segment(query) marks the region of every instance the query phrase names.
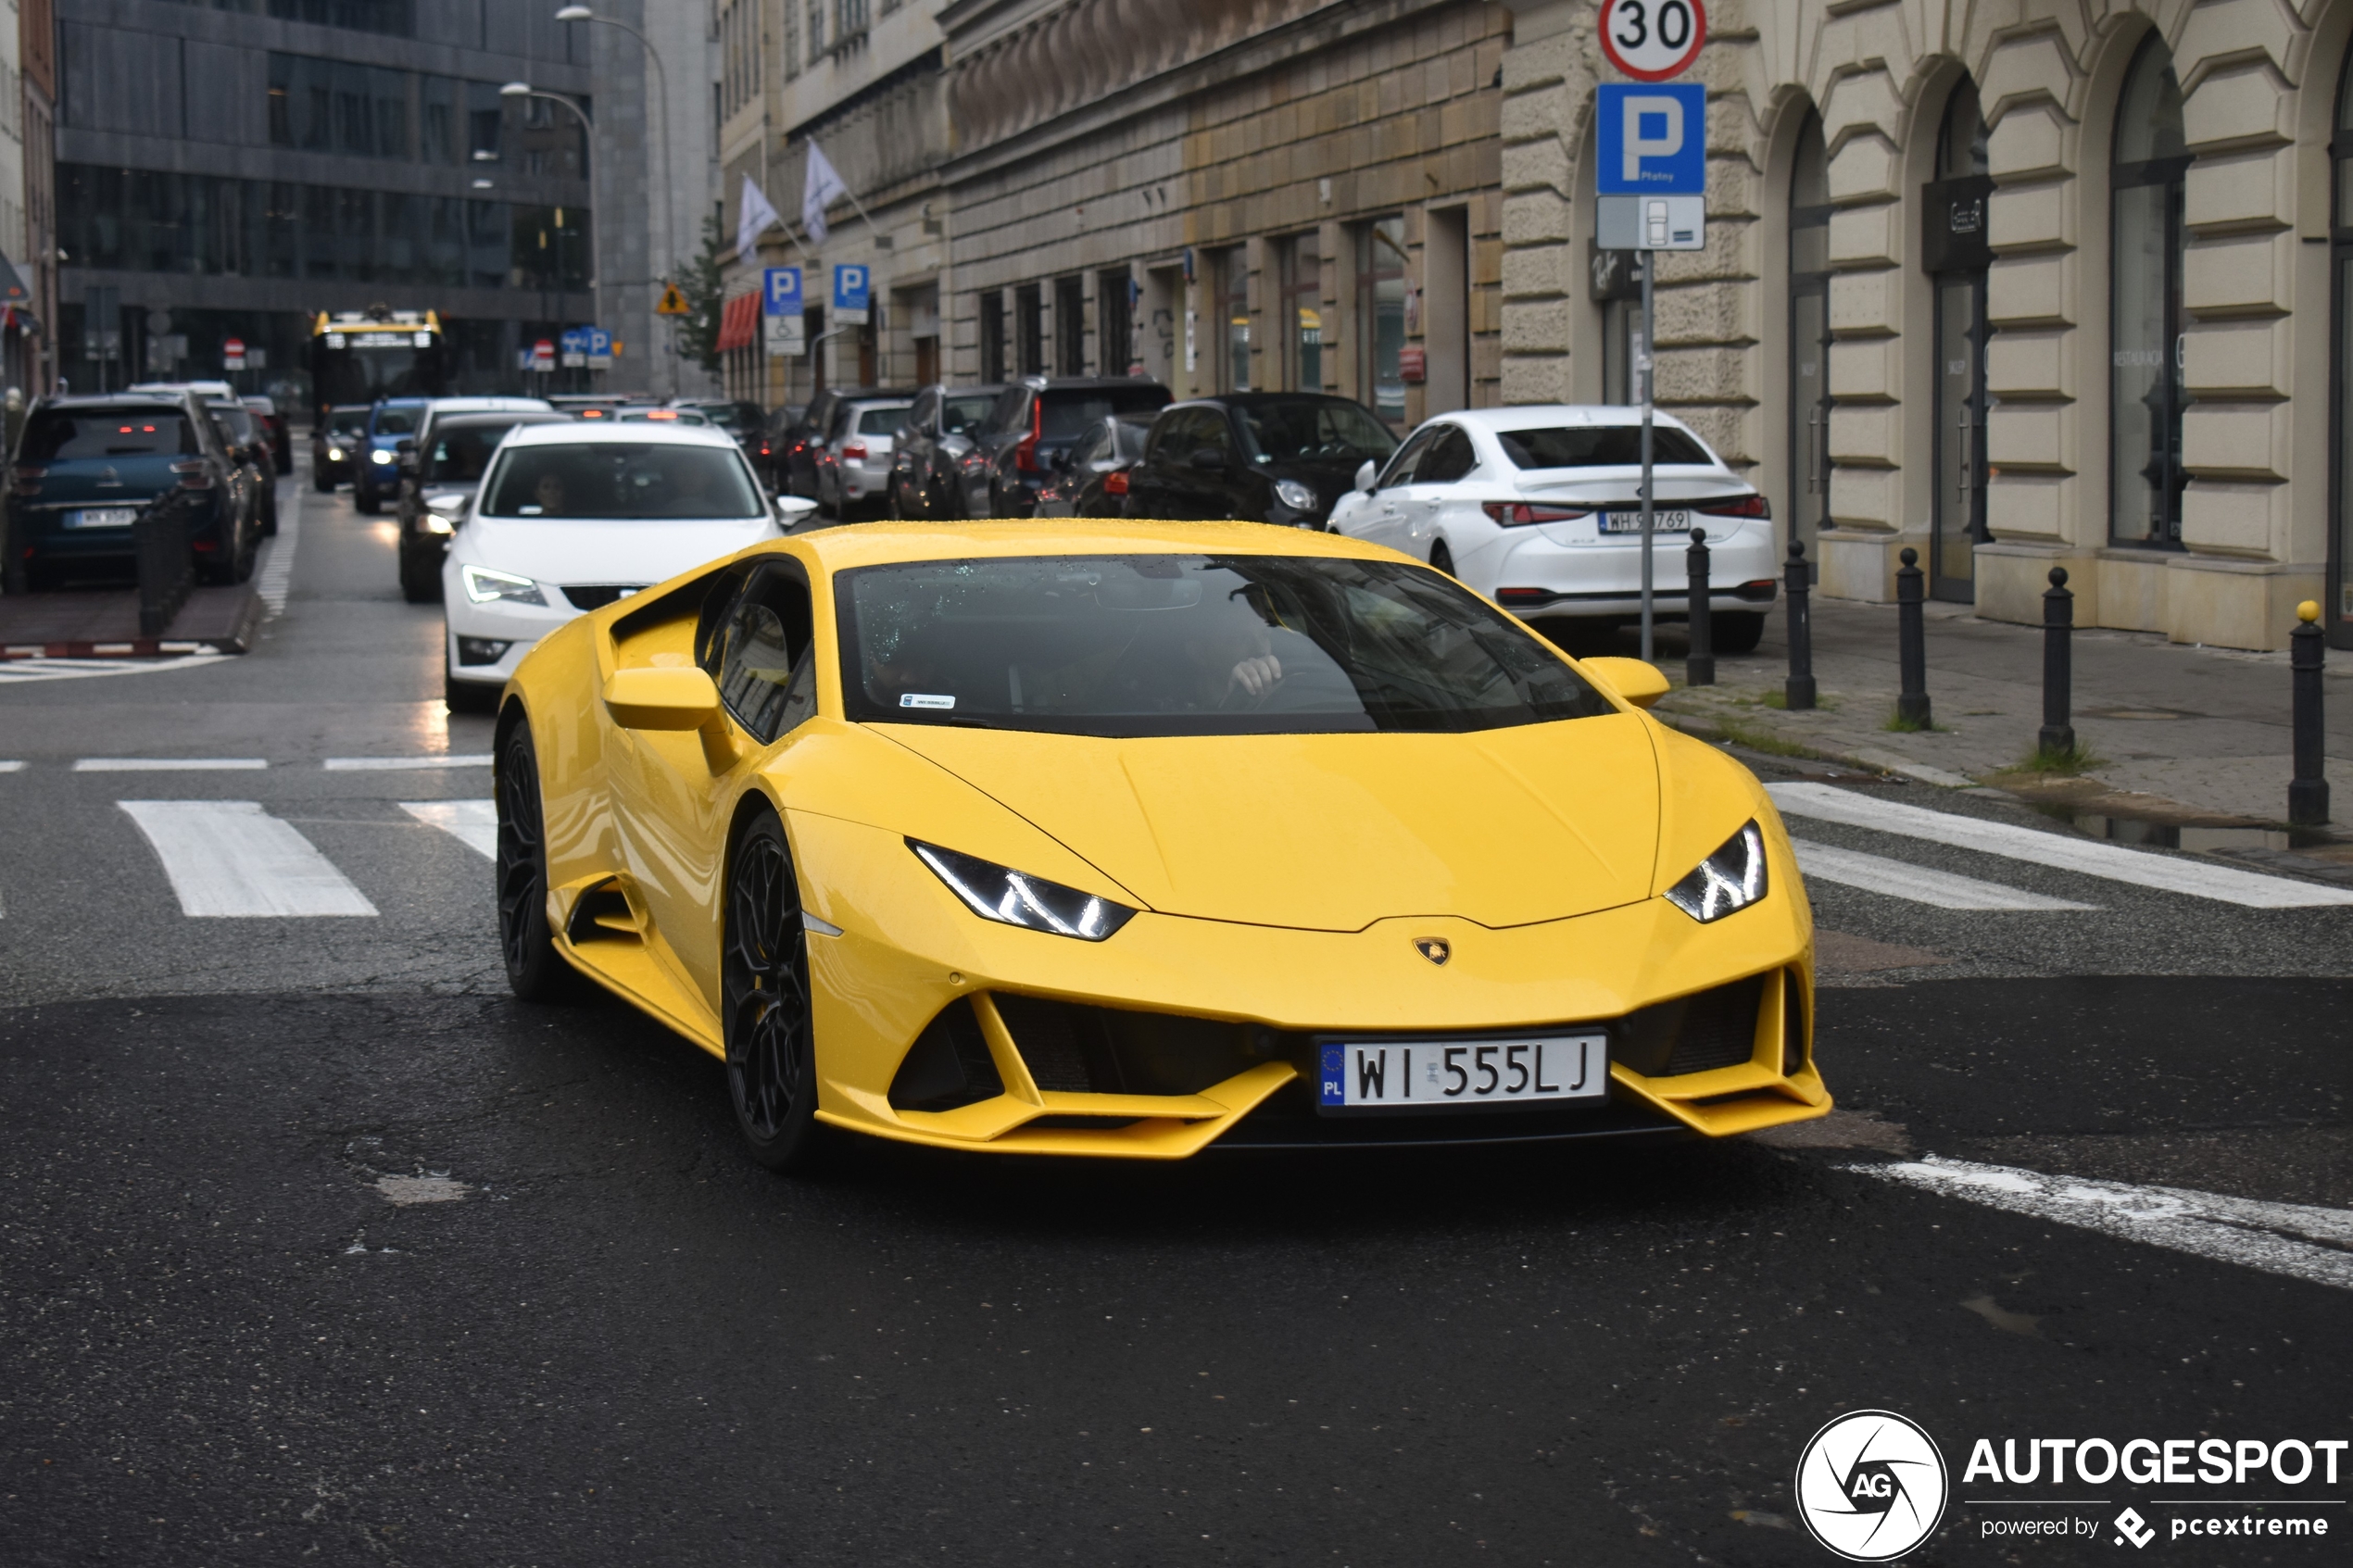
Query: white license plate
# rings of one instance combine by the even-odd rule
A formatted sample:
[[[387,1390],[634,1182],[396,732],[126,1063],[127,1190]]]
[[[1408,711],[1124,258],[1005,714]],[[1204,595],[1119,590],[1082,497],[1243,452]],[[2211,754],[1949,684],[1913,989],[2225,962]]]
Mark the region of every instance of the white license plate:
[[[127,527],[135,523],[138,514],[138,508],[99,508],[69,511],[65,516],[65,526],[70,529]]]
[[[1683,509],[1657,509],[1653,514],[1653,531],[1655,534],[1680,533],[1687,535],[1693,523],[1692,513]],[[1642,513],[1637,509],[1629,511],[1610,511],[1601,514],[1600,531],[1605,534],[1624,533],[1639,535],[1642,531]]]
[[[1451,1110],[1478,1106],[1595,1102],[1606,1099],[1608,1076],[1606,1035],[1595,1033],[1488,1041],[1334,1042],[1320,1047],[1319,1100],[1325,1110]]]

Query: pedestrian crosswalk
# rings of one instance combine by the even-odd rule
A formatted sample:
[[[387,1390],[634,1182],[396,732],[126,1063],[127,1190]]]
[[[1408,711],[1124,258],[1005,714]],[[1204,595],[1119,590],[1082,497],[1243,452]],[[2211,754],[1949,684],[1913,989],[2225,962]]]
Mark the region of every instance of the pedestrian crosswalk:
[[[1810,880],[1830,882],[1933,907],[1959,910],[2082,910],[2096,907],[1881,857],[1792,837],[1802,872]]]
[[[266,813],[258,801],[141,800],[118,803],[139,827],[158,858],[184,914],[194,917],[320,917],[376,916],[378,909],[294,826]]]

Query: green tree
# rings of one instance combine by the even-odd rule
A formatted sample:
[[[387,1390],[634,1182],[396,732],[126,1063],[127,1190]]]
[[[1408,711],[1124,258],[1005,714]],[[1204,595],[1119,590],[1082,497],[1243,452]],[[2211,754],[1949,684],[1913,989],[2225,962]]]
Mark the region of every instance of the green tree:
[[[708,371],[716,372],[722,368],[717,345],[724,302],[721,259],[726,246],[719,212],[716,208],[704,220],[702,249],[678,282],[689,307],[689,313],[679,321],[678,341],[681,353]]]

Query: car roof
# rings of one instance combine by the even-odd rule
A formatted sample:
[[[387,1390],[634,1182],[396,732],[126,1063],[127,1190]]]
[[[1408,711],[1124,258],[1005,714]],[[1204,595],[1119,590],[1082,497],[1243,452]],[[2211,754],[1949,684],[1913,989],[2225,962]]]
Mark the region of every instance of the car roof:
[[[579,423],[573,416],[560,411],[538,409],[510,409],[507,410],[459,410],[437,417],[433,421],[434,428],[457,428],[495,423],[558,423],[571,425]]]
[[[716,426],[665,422],[632,421],[624,429],[619,424],[587,423],[567,418],[521,426],[502,444],[507,446],[618,444],[630,445],[652,444],[705,446],[734,452],[741,451],[734,438]]]
[[[1057,377],[1032,376],[1024,378],[1016,383],[1035,391],[1088,390],[1115,387],[1156,387],[1164,391],[1167,390],[1164,385],[1149,378],[1129,376]]]
[[[183,400],[176,394],[119,392],[105,394],[82,394],[55,395],[42,399],[40,407],[45,408],[127,406],[184,408]]]
[[[988,524],[876,522],[794,535],[787,543],[805,547],[824,570],[837,571],[862,566],[918,561],[1079,554],[1239,554],[1396,560],[1394,551],[1340,534],[1269,527],[1260,522],[1158,522],[1136,520],[1054,519],[993,521]]]
[[[489,411],[548,411],[552,406],[544,398],[511,395],[468,395],[435,398],[429,400],[435,412]]]
[[[1564,425],[1607,426],[1640,425],[1642,415],[1640,406],[1542,404],[1452,410],[1431,417],[1432,421],[1441,419],[1491,433],[1557,427]],[[1690,428],[1671,414],[1654,409],[1654,423],[1690,432]]]

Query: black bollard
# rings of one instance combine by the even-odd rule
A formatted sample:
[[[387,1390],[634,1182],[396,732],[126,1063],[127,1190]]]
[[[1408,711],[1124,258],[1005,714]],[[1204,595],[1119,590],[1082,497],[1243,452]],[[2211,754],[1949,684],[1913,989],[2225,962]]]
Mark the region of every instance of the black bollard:
[[[1931,704],[1925,686],[1924,618],[1924,574],[1918,566],[1918,551],[1906,546],[1898,554],[1901,566],[1896,575],[1899,615],[1899,655],[1901,687],[1896,710],[1898,721],[1906,727],[1924,729],[1932,728]]]
[[[2288,792],[2288,822],[2295,825],[2319,825],[2330,821],[2329,786],[2325,777],[2322,687],[2324,635],[2319,623],[2320,605],[2308,600],[2297,607],[2299,620],[2291,635],[2294,774]]]
[[[1817,687],[1811,666],[1809,590],[1809,574],[1802,542],[1793,538],[1788,546],[1788,561],[1785,571],[1786,612],[1789,652],[1789,674],[1785,683],[1785,709],[1789,710],[1811,710],[1817,706]]]
[[[2072,593],[2065,586],[2070,577],[2065,569],[2054,567],[2047,575],[2051,585],[2045,595],[2044,716],[2037,746],[2045,756],[2073,753],[2077,744],[2071,722],[2071,659]]]
[[[1712,606],[1709,586],[1709,557],[1704,526],[1694,526],[1691,531],[1692,543],[1686,551],[1688,630],[1687,683],[1689,686],[1711,685],[1717,683],[1712,645]]]

